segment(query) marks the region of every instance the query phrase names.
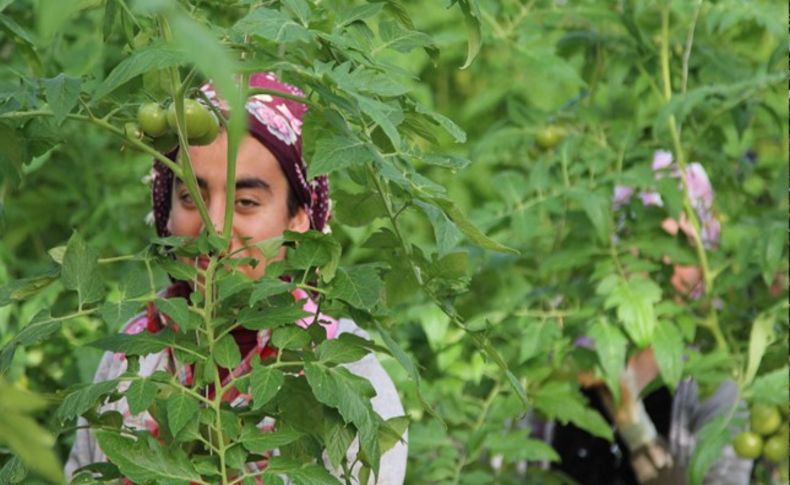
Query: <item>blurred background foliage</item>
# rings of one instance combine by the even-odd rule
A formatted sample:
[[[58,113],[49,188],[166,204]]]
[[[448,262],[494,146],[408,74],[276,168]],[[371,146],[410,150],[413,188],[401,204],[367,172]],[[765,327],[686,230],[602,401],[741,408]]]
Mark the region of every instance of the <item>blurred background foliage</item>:
[[[498,254],[467,245],[455,225],[434,223],[415,205],[404,212],[405,229],[424,252],[458,259],[456,307],[471,330],[498,349],[527,390],[534,411],[611,438],[611,428],[587,408],[576,378],[586,371],[605,377],[595,352],[577,344],[601,318],[617,321],[598,285],[610,274],[642,275],[660,289],[659,299],[650,301],[658,323],[678,329],[683,339],[671,350],[684,355],[682,376],[694,376],[708,393],[725,378],[743,378],[754,319],[787,299],[788,133],[787,92],[787,3],[779,0],[657,1],[483,0],[478,4],[483,46],[471,67],[461,69],[467,54],[467,29],[460,11],[441,1],[386,1],[411,16],[415,29],[431,34],[441,54],[435,58],[420,50],[392,56],[417,100],[456,121],[467,133],[465,144],[446,136],[427,135],[424,148],[470,160],[463,170],[422,166],[422,172],[446,187],[453,198],[489,236],[520,251],[520,255]],[[523,460],[542,461],[555,457],[517,424],[524,411],[498,367],[481,356],[468,335],[426,298],[393,259],[386,294],[392,313],[390,329],[421,370],[423,392],[447,426],[425,413],[416,394],[416,385],[391,357],[381,357],[401,391],[411,424],[409,483],[516,483],[524,480]],[[20,174],[0,157],[0,283],[41,273],[51,264],[48,249],[65,244],[75,227],[104,258],[141,251],[155,231],[145,221],[149,208],[147,177],[151,160],[123,149],[119,141],[83,123],[59,126],[37,118],[26,125],[29,154]],[[45,0],[36,2],[0,0],[0,101],[18,90],[17,72],[49,78],[61,73],[98,80],[126,54],[119,21],[109,42],[102,42],[103,1],[74,2],[73,16]],[[716,284],[697,300],[672,286],[673,264],[698,265],[698,254],[682,233],[672,237],[660,225],[676,211],[677,190],[658,183],[650,167],[656,150],[675,152],[668,117],[677,118],[685,160],[702,164],[715,192],[713,212],[721,224],[720,240],[706,251]],[[75,320],[43,343],[18,350],[8,380],[19,387],[45,393],[91,379],[101,352],[82,345],[111,329],[98,317]],[[364,244],[383,225],[338,205],[333,232],[344,244],[344,263],[362,262],[383,248]],[[0,307],[0,345],[6,342],[40,307],[71,308],[74,302],[60,297],[56,282],[30,300]],[[787,366],[787,308],[772,319],[770,344],[759,367],[758,377]],[[197,12],[219,28],[231,24],[249,2],[205,1]],[[616,185],[662,192],[666,207],[646,206],[633,201],[615,210],[612,200]],[[674,94],[671,102],[664,98],[661,65],[661,9],[669,6],[669,73]],[[121,263],[102,267],[116,291],[130,268]],[[333,173],[332,186],[335,191],[354,190],[345,172]],[[714,312],[727,346],[717,345],[708,325]],[[25,57],[39,45],[42,64],[31,74]],[[71,437],[65,434],[57,443],[59,456],[65,456]],[[19,149],[0,140],[4,157]],[[22,26],[34,39],[21,39],[14,26]],[[122,89],[139,89],[139,79]],[[629,356],[640,347],[631,340]],[[529,476],[542,479],[535,466]]]

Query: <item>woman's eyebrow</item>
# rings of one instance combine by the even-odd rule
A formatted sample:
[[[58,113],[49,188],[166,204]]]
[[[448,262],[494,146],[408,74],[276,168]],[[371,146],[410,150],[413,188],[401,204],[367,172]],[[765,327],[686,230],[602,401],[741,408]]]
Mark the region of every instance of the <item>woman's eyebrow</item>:
[[[236,189],[245,189],[258,188],[271,193],[271,187],[269,183],[257,177],[240,178],[236,182]],[[199,187],[205,190],[207,188],[207,184],[206,180],[200,177],[196,177],[197,182]],[[183,181],[177,178],[176,177],[175,184],[177,186],[183,185]]]
[[[255,177],[250,177],[248,178],[243,178],[237,179],[236,184],[236,190],[241,189],[258,188],[271,193],[271,188],[270,184],[263,180],[259,178]]]

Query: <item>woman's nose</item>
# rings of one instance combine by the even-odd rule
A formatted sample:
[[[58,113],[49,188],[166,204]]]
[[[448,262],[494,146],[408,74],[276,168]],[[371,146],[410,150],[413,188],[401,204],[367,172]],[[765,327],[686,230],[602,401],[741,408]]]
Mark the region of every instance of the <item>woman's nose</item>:
[[[208,202],[207,208],[211,221],[215,230],[219,233],[223,232],[225,205],[225,201],[220,197],[214,197]]]

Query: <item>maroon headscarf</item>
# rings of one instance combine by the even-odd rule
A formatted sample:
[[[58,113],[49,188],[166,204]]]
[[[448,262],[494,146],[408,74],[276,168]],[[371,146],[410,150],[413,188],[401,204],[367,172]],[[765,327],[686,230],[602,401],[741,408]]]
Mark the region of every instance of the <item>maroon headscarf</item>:
[[[328,181],[327,176],[319,176],[311,181],[307,181],[307,168],[302,156],[302,131],[303,117],[308,108],[305,104],[292,100],[266,94],[257,94],[250,97],[244,106],[248,114],[249,132],[267,148],[274,155],[278,162],[300,204],[308,214],[312,229],[325,232],[330,214],[330,205]],[[155,159],[152,186],[152,199],[154,220],[157,233],[161,238],[171,235],[166,227],[171,207],[171,196],[174,173],[166,166]],[[275,90],[287,94],[303,97],[304,93],[300,89],[280,81],[272,73],[255,73],[250,78],[250,87]],[[226,114],[230,111],[227,103],[219,97],[212,85],[207,83],[200,88],[209,100],[221,111]],[[175,160],[175,151],[168,156]]]

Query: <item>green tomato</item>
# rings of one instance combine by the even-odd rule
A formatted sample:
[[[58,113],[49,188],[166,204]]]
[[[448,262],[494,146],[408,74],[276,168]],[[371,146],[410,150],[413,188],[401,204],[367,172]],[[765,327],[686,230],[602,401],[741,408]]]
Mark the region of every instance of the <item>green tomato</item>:
[[[771,406],[758,403],[752,405],[750,419],[751,430],[764,436],[772,434],[781,426],[782,422],[781,416],[779,411],[775,406]]]
[[[153,139],[152,145],[155,149],[161,153],[166,154],[173,150],[178,144],[177,136],[173,133],[168,133],[163,136]]]
[[[195,139],[190,138],[190,144],[195,145],[202,146],[211,144],[217,137],[219,132],[219,123],[216,117],[213,112],[210,112],[210,116],[212,120],[209,131],[201,137],[193,138]]]
[[[768,460],[775,463],[779,463],[788,459],[788,435],[778,434],[769,438],[765,443],[763,450],[763,456]]]
[[[544,149],[548,149],[552,148],[562,141],[566,135],[566,131],[563,127],[556,125],[547,125],[536,133],[536,141],[539,146]]]
[[[168,132],[169,128],[165,111],[160,107],[158,103],[153,102],[142,104],[139,108],[137,114],[137,121],[139,125],[146,134],[152,137],[156,138],[161,136]]]
[[[212,125],[215,121],[212,117],[208,109],[196,100],[188,99],[184,99],[184,114],[187,138],[191,140],[202,137],[212,129]],[[167,121],[170,127],[175,131],[177,128],[175,103],[171,103],[168,109],[167,116]]]
[[[752,174],[746,178],[743,182],[742,187],[744,191],[749,195],[756,197],[763,193],[766,187],[766,183],[763,178],[756,174]]]
[[[138,124],[133,122],[127,122],[124,126],[125,135],[129,139],[134,139],[139,140],[143,138],[143,133],[140,128]]]
[[[750,459],[755,459],[759,457],[762,451],[763,445],[763,441],[759,434],[750,431],[743,431],[734,440],[733,445],[736,452],[740,457]]]

